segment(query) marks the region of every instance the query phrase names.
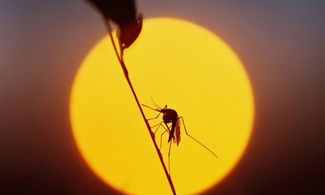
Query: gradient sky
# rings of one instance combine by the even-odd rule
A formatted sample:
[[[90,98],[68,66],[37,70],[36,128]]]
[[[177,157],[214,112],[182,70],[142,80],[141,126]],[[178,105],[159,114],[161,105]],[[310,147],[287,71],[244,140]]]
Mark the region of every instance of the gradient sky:
[[[210,192],[216,194],[300,194],[325,193],[325,125],[324,121],[325,117],[325,1],[319,0],[254,0],[235,1],[231,0],[177,0],[138,0],[138,8],[145,17],[171,16],[189,20],[207,28],[214,32],[227,42],[241,58],[252,81],[256,104],[256,116],[252,138],[247,150],[240,163],[226,179]],[[72,139],[68,109],[71,84],[82,60],[95,43],[105,35],[106,31],[101,19],[94,9],[82,0],[31,1],[15,0],[0,0],[0,7],[0,194],[18,192],[62,194],[116,193],[97,178],[82,160]]]

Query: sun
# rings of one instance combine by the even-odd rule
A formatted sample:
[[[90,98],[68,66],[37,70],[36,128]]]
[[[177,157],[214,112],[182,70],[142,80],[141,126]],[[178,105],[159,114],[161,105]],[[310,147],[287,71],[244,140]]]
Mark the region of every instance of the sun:
[[[178,194],[190,194],[202,192],[214,186],[228,174],[240,160],[249,141],[252,129],[254,114],[254,103],[253,94],[249,78],[240,60],[233,50],[221,39],[215,34],[196,24],[184,20],[168,18],[145,19],[142,32],[136,43],[125,52],[125,61],[135,89],[141,102],[154,107],[153,101],[161,107],[167,105],[184,118],[188,132],[218,155],[218,159],[187,136],[181,125],[181,140],[179,146],[172,145],[170,159],[170,173]],[[115,56],[108,37],[104,37],[90,51],[82,63],[73,83],[71,94],[70,108],[71,122],[75,141],[84,160],[99,177],[110,186],[123,193],[136,194],[171,194],[168,183],[144,123],[125,79],[121,68]],[[168,148],[167,135],[163,135],[161,151],[166,165]],[[144,108],[147,118],[157,116],[154,111]],[[156,133],[156,141],[160,144],[161,131]],[[151,122],[152,125],[161,121],[161,117]]]

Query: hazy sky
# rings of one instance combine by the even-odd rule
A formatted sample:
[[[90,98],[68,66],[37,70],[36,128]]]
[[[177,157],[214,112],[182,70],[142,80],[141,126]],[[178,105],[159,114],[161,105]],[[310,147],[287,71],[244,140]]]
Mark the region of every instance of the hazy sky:
[[[244,0],[240,1],[228,0],[140,0],[137,7],[146,18],[163,16],[178,17],[195,22],[213,31],[228,43],[241,58],[252,81],[256,104],[256,116],[253,135],[247,150],[241,162],[230,175],[211,192],[219,194],[290,194],[325,193],[325,127],[324,123],[325,111],[325,1],[319,0]],[[60,0],[52,1],[30,0],[0,0],[0,7],[0,192],[67,193],[94,193],[114,192],[102,183],[87,167],[80,157],[72,140],[68,109],[71,84],[82,59],[91,48],[106,32],[100,16],[88,4],[81,0]]]

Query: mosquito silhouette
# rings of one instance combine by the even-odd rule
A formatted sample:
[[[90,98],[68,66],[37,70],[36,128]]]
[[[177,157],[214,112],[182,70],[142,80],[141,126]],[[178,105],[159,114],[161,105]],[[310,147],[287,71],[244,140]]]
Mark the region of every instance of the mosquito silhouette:
[[[170,172],[170,157],[171,145],[172,141],[178,145],[179,145],[181,137],[180,136],[180,120],[182,121],[185,132],[185,134],[208,151],[215,157],[218,158],[216,154],[211,150],[195,138],[189,134],[187,130],[185,124],[184,119],[181,115],[180,117],[175,110],[167,108],[167,104],[162,108],[155,104],[157,108],[153,108],[147,105],[143,104],[141,105],[145,107],[146,107],[159,113],[158,114],[158,115],[152,118],[147,119],[148,121],[151,120],[156,119],[161,115],[159,114],[163,114],[163,115],[162,119],[164,120],[150,128],[155,128],[156,126],[156,130],[154,131],[155,135],[156,133],[160,127],[163,127],[165,131],[161,134],[160,141],[160,149],[162,145],[162,137],[167,131],[169,134],[168,141],[169,143],[168,158],[168,162],[169,174]],[[171,122],[171,127],[170,125]]]

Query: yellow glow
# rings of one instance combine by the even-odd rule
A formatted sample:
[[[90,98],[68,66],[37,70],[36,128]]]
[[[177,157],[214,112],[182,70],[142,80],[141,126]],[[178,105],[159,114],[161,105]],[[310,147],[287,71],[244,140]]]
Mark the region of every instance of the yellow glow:
[[[254,114],[254,105],[252,91],[248,77],[239,59],[229,46],[214,34],[195,24],[177,19],[160,18],[145,20],[140,38],[125,54],[125,61],[129,71],[130,77],[141,102],[153,106],[151,97],[162,107],[167,104],[169,108],[175,109],[179,115],[184,117],[187,129],[191,135],[198,139],[218,155],[217,160],[210,153],[186,136],[181,126],[181,141],[178,147],[173,143],[171,158],[171,176],[173,180],[178,194],[189,194],[201,192],[218,183],[227,175],[240,159],[248,143],[251,133]],[[114,188],[126,193],[137,194],[171,194],[169,186],[147,130],[114,53],[108,37],[105,37],[91,50],[83,62],[77,74],[72,88],[70,110],[74,137],[81,154],[89,166],[101,179]],[[167,166],[167,134],[163,138],[162,152]],[[153,117],[158,113],[144,108],[147,118]],[[160,116],[153,124],[163,120]],[[161,132],[156,137],[158,144]]]

